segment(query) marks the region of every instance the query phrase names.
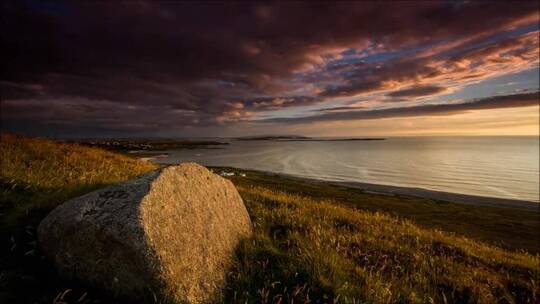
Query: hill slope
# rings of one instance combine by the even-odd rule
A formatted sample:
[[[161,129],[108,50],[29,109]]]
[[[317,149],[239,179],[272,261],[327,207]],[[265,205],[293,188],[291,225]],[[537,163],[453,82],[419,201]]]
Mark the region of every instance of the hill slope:
[[[317,184],[296,183],[275,177],[251,178],[252,172],[247,172],[248,177],[233,177],[253,221],[255,234],[238,248],[235,267],[229,272],[227,285],[224,292],[224,302],[259,303],[313,302],[422,303],[539,303],[539,256],[507,250],[470,238],[440,231],[429,226],[437,227],[436,212],[416,218],[410,200],[399,204],[400,198],[366,195],[363,209],[355,202],[347,200],[347,190],[333,190]],[[1,134],[1,187],[2,229],[0,234],[3,244],[0,259],[0,303],[50,303],[54,301],[67,303],[118,302],[95,290],[59,278],[48,262],[43,260],[35,242],[34,229],[41,218],[55,206],[70,198],[108,184],[121,181],[153,169],[153,165],[97,149]],[[390,215],[392,209],[415,222]],[[373,212],[386,203],[384,212]],[[480,219],[482,215],[479,211],[474,217]]]
[[[507,251],[478,241],[433,229],[422,228],[407,220],[403,220],[383,213],[364,211],[350,208],[331,200],[292,194],[254,185],[241,185],[239,190],[246,204],[255,228],[255,236],[243,244],[239,251],[237,268],[231,272],[228,301],[242,303],[249,299],[261,302],[286,303],[324,299],[320,302],[371,303],[537,303],[539,299],[539,256]]]
[[[0,220],[0,239],[2,243],[0,247],[0,303],[31,303],[37,301],[50,303],[58,293],[66,290],[66,286],[73,286],[59,279],[50,265],[42,260],[36,246],[35,229],[43,217],[56,206],[67,200],[106,185],[122,181],[154,169],[154,165],[113,153],[72,144],[60,144],[50,140],[25,138],[20,136],[2,133],[0,140]]]

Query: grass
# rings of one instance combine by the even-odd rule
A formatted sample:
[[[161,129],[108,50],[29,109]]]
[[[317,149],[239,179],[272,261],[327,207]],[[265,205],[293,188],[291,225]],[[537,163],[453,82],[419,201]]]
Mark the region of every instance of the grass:
[[[242,244],[239,250],[235,269],[230,273],[226,302],[247,303],[337,302],[350,303],[537,303],[539,299],[539,257],[524,253],[512,252],[465,237],[420,227],[409,220],[404,220],[384,213],[356,210],[331,200],[302,196],[253,185],[238,186],[255,226],[254,236]]]
[[[20,217],[27,217],[29,213],[43,209],[47,211],[67,199],[98,188],[125,180],[156,168],[153,164],[142,162],[98,149],[84,147],[72,144],[60,144],[52,141],[40,139],[29,139],[14,135],[1,133],[0,164],[1,169],[0,182],[1,187],[0,200],[2,210],[10,210],[3,224],[10,226],[20,224]]]
[[[0,251],[0,303],[14,303],[51,302],[58,295],[69,290],[63,287],[68,283],[57,277],[51,266],[42,259],[36,246],[35,229],[43,217],[56,206],[69,199],[104,186],[126,180],[155,168],[152,164],[138,161],[131,158],[97,149],[71,144],[60,144],[49,140],[24,138],[16,135],[2,133],[0,139],[0,211],[1,215],[0,228],[0,239],[2,243]],[[66,299],[75,294],[72,290],[63,295]],[[84,292],[76,297],[81,297]]]
[[[244,188],[252,186],[259,186],[274,190],[322,200],[330,200],[339,205],[355,209],[374,212],[381,212],[401,218],[408,219],[425,228],[437,229],[462,235],[515,251],[525,250],[533,254],[540,253],[540,213],[523,210],[495,207],[468,205],[415,197],[391,196],[366,193],[359,189],[326,183],[292,178],[285,176],[250,170],[241,170],[230,168],[213,168],[217,172],[225,171],[237,173],[231,178],[237,186]],[[239,173],[244,173],[247,177],[239,177]]]
[[[243,198],[254,225],[254,236],[243,241],[236,253],[236,263],[227,276],[223,302],[234,303],[535,303],[540,302],[540,262],[538,238],[539,213],[447,203],[429,200],[368,194],[355,189],[294,179],[252,171],[241,170],[247,177],[231,177]],[[3,245],[0,258],[0,303],[69,303],[118,302],[96,290],[58,277],[48,262],[42,259],[35,245],[34,230],[40,219],[55,206],[70,198],[104,185],[117,182],[153,169],[152,165],[100,150],[36,139],[29,139],[3,134],[1,150],[2,162],[2,234]]]

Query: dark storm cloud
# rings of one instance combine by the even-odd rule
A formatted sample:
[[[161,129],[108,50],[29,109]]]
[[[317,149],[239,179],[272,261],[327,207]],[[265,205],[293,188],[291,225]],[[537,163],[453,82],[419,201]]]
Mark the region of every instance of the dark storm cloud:
[[[380,45],[387,51],[418,47],[446,41],[483,37],[537,20],[537,4],[533,2],[483,2],[461,3],[449,2],[269,3],[197,3],[134,1],[45,2],[39,1],[2,1],[2,44],[3,56],[1,81],[3,126],[12,126],[23,123],[37,128],[52,122],[73,127],[86,126],[102,130],[167,129],[248,119],[254,112],[312,104],[336,96],[347,96],[379,89],[389,81],[403,81],[416,77],[433,77],[443,70],[429,65],[426,59],[395,60],[391,65],[378,68],[370,64],[357,63],[329,69],[317,75],[306,75],[302,81],[294,78],[307,67],[324,65],[340,49],[361,48],[367,44]],[[310,84],[324,89],[297,93]],[[314,83],[323,80],[343,82],[332,85]],[[514,49],[514,57],[525,56]],[[406,94],[406,89],[389,94]],[[530,46],[522,48],[522,52],[530,51]],[[436,92],[423,89],[425,94]],[[455,55],[456,61],[464,60]]]
[[[355,120],[376,119],[399,117],[430,116],[439,116],[452,115],[469,111],[478,110],[523,107],[539,105],[540,99],[540,92],[533,93],[527,93],[489,97],[460,103],[432,104],[419,105],[409,107],[391,108],[372,110],[357,110],[363,108],[355,107],[340,107],[323,109],[326,113],[313,116],[298,118],[282,118],[268,119],[261,122],[299,123],[325,121]],[[340,112],[340,110],[356,110],[358,111],[350,111]]]

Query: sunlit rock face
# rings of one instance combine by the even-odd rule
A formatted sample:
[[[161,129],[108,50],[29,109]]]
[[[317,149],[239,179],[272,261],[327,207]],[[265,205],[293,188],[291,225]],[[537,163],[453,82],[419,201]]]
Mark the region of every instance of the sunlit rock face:
[[[194,163],[186,163],[169,167],[111,187],[105,188],[71,200],[53,210],[40,224],[38,234],[41,247],[46,256],[52,260],[61,274],[104,289],[118,296],[136,299],[152,299],[183,302],[206,302],[218,299],[236,247],[242,238],[247,237],[251,231],[251,221],[241,198],[233,184],[227,180]]]

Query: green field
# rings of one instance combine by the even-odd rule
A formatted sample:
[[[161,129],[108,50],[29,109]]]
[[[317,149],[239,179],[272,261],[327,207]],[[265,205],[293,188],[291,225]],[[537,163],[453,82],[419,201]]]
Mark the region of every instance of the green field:
[[[360,190],[294,179],[252,171],[242,171],[247,177],[236,176],[231,177],[243,198],[254,225],[254,235],[239,246],[234,267],[230,270],[223,297],[223,302],[252,303],[336,303],[538,303],[540,299],[539,213],[439,202],[427,199],[396,197],[364,193]],[[59,278],[50,263],[43,259],[36,245],[35,229],[40,220],[55,206],[70,198],[103,186],[121,181],[154,169],[153,165],[98,149],[2,134],[1,149],[1,185],[0,208],[2,216],[0,237],[3,243],[0,258],[0,303],[95,303],[115,303],[119,301],[91,287]]]

